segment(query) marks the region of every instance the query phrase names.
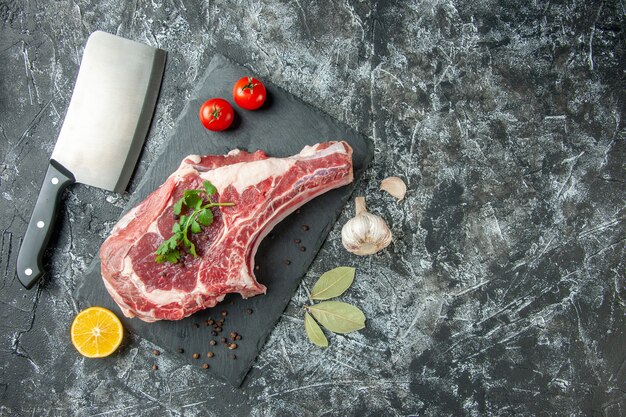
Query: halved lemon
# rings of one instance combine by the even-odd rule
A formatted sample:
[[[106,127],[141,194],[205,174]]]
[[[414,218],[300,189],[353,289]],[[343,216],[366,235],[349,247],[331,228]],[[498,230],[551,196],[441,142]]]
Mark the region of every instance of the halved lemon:
[[[86,357],[93,358],[98,358],[105,357],[111,354],[120,346],[123,336],[123,326],[119,319],[114,313],[107,309],[102,307],[91,307],[82,311],[75,317],[70,330],[72,343],[79,353]]]

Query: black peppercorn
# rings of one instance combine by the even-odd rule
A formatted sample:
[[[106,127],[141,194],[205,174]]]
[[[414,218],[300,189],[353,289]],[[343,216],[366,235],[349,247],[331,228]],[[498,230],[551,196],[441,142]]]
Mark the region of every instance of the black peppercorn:
[[[158,366],[159,365],[153,364],[151,367],[151,369],[155,371],[159,369]]]
[[[209,345],[214,346],[218,343],[214,340],[210,340],[209,343]]]
[[[287,259],[286,259],[283,261],[285,265],[290,265],[291,263],[291,261]]]
[[[224,310],[221,312],[222,317],[223,316],[224,317],[228,315],[228,312]]]
[[[214,357],[214,353],[212,352],[208,352],[207,355],[208,358],[212,358]]]
[[[253,312],[253,310],[249,308],[246,310],[247,315],[248,314],[252,314]]]
[[[210,366],[206,363],[203,363],[202,366],[203,369],[208,369],[209,367]]]
[[[303,231],[307,231],[311,228],[309,226],[305,224],[306,225],[302,225],[301,227]]]
[[[177,351],[179,353],[184,353],[184,349],[182,348],[178,348]]]
[[[236,336],[236,340],[241,340],[242,339],[241,335],[237,334]]]
[[[299,239],[294,239],[294,243],[297,244],[301,243],[301,240]]]
[[[213,330],[211,333],[212,336],[217,336],[218,332],[217,334],[217,331]]]
[[[207,321],[207,325],[210,326],[214,324],[214,320],[212,319],[208,319]]]
[[[230,332],[229,337],[234,340],[236,339],[237,335],[237,333],[235,332]]]
[[[222,343],[226,343],[227,341],[228,340],[224,337],[221,337],[220,340]]]
[[[302,252],[306,251],[306,248],[303,246],[302,246],[298,249]]]

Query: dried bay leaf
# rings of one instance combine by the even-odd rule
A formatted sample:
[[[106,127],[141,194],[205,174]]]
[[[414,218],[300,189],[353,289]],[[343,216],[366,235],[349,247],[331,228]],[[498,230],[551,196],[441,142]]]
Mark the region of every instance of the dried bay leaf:
[[[326,272],[321,276],[312,289],[310,297],[313,300],[327,300],[327,299],[339,296],[345,292],[349,288],[353,281],[355,276],[355,268],[342,266],[343,267],[338,267]]]
[[[328,341],[322,330],[309,313],[305,312],[304,322],[305,328],[306,333],[310,341],[316,345],[322,347],[328,347]]]
[[[319,323],[327,329],[336,333],[346,334],[364,328],[365,326],[365,317],[363,313],[359,308],[347,303],[336,301],[325,301],[307,307],[308,310]]]

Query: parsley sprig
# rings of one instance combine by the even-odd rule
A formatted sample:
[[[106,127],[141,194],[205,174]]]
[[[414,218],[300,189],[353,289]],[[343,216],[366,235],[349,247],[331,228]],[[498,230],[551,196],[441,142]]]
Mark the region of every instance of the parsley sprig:
[[[205,181],[203,190],[199,189],[193,190],[185,190],[183,196],[173,205],[173,212],[175,216],[180,216],[178,222],[174,223],[172,230],[173,235],[162,243],[157,249],[155,253],[155,260],[159,263],[168,262],[176,264],[182,256],[181,249],[185,249],[195,257],[197,257],[195,246],[190,240],[188,236],[189,231],[194,234],[198,233],[202,230],[202,226],[207,227],[213,223],[213,216],[212,207],[225,206],[234,206],[233,202],[213,202],[211,198],[217,191],[214,185],[210,181]],[[182,216],[183,207],[187,207],[190,211]],[[202,194],[206,196],[207,202],[204,201]]]

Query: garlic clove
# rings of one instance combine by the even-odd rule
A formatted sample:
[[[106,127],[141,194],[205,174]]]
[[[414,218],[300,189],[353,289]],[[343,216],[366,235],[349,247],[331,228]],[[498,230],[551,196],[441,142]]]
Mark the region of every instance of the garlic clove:
[[[387,224],[381,217],[367,212],[364,197],[356,197],[355,202],[357,215],[346,223],[342,229],[342,245],[350,252],[361,256],[374,254],[387,247],[391,242],[393,238],[390,230]]]
[[[404,199],[407,189],[406,185],[402,179],[395,176],[390,177],[386,178],[381,182],[380,189],[387,192],[391,195],[396,198],[400,201]]]

